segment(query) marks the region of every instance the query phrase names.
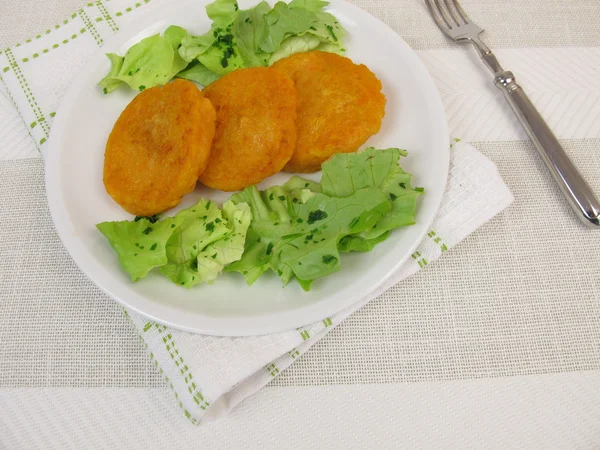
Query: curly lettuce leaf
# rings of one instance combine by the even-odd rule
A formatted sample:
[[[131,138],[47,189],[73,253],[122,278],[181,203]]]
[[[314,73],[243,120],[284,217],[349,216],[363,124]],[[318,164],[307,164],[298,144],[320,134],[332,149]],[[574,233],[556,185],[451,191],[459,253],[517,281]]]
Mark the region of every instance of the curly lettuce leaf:
[[[177,74],[177,77],[185,79],[196,82],[203,86],[207,86],[213,82],[220,78],[220,75],[210,70],[203,65],[198,61],[193,61],[187,68],[181,72]]]
[[[323,0],[292,0],[289,4],[289,8],[302,8],[314,12],[318,12],[325,8],[330,3]]]
[[[387,196],[392,205],[391,211],[373,228],[364,232],[360,237],[368,240],[376,238],[382,234],[399,227],[415,224],[416,202],[423,190],[411,188],[411,174],[405,172],[398,163],[401,156],[406,156],[407,152],[396,148],[377,150],[373,148],[367,148],[364,152],[352,154],[340,154],[323,164],[323,175],[321,183],[322,192],[328,195],[343,197],[350,195],[357,190],[369,187],[377,187]]]
[[[332,14],[324,12],[316,12],[316,19],[312,27],[307,32],[320,38],[324,42],[328,42],[341,47],[341,42],[346,33],[345,29],[341,26],[336,18]]]
[[[361,153],[336,155],[323,165],[322,182],[317,183],[295,176],[281,187],[275,186],[261,193],[256,187],[251,187],[232,197],[234,203],[245,202],[250,205],[254,218],[249,230],[244,254],[241,259],[226,268],[227,272],[241,272],[249,284],[255,282],[265,271],[272,270],[277,273],[285,284],[295,277],[303,289],[309,290],[313,281],[340,270],[340,252],[367,252],[388,238],[393,229],[414,223],[416,200],[423,190],[413,189],[410,184],[411,175],[405,172],[398,163],[401,156],[405,156],[407,152],[397,149],[376,150],[371,148]]]
[[[234,204],[247,203],[251,209],[252,221],[248,231],[243,255],[240,260],[224,268],[226,272],[238,272],[242,273],[248,284],[252,284],[268,269],[278,270],[272,266],[273,248],[283,237],[292,233],[292,219],[288,199],[284,190],[278,186],[273,187],[261,192],[255,186],[251,186],[230,198]]]
[[[340,270],[340,259],[338,247],[338,242],[345,236],[364,231],[370,229],[384,217],[390,210],[390,204],[383,193],[375,188],[360,189],[346,198],[331,197],[321,194],[317,194],[309,199],[305,204],[294,204],[294,217],[303,220],[294,228],[294,234],[300,234],[290,240],[285,240],[274,247],[273,251],[278,257],[278,266],[280,270],[286,265],[299,280],[312,281]]]
[[[267,2],[263,1],[253,8],[246,10],[239,11],[238,15],[233,23],[232,32],[235,38],[241,56],[246,67],[266,66],[269,60],[269,54],[264,52],[260,47],[260,40],[265,34],[265,29],[267,25],[265,18],[266,15],[271,9]]]
[[[207,15],[213,22],[211,29],[202,36],[188,36],[183,39],[178,54],[187,62],[197,61],[209,71],[220,76],[224,75],[238,68],[244,67],[244,62],[237,45],[236,39],[230,30],[238,14],[239,7],[236,0],[217,0],[206,6]]]
[[[103,92],[106,94],[112,92],[119,87],[122,83],[122,81],[116,78],[119,74],[123,65],[124,57],[118,55],[113,53],[109,53],[105,55],[109,58],[111,64],[111,68],[109,72],[106,77],[99,82],[99,85],[103,88]]]
[[[290,8],[288,4],[280,1],[276,3],[272,10],[265,16],[266,26],[260,41],[260,48],[267,53],[272,53],[279,49],[283,40],[289,36],[305,33],[316,22],[315,13],[302,8]]]
[[[158,222],[154,222],[144,218],[134,221],[105,222],[97,225],[98,229],[107,239],[117,254],[121,266],[129,275],[134,282],[146,276],[153,268],[165,265],[168,260],[166,247],[168,241],[183,219],[179,217],[174,217]]]
[[[172,69],[174,57],[174,52],[172,47],[168,40],[158,34],[144,39],[130,48],[125,55],[122,67],[119,73],[115,78],[124,82],[132,88],[140,91],[154,86],[166,84],[172,76]]]
[[[185,61],[190,62],[194,61],[199,56],[207,51],[212,46],[216,39],[215,31],[212,30],[205,34],[200,36],[195,36],[189,35],[183,38],[178,53]]]
[[[177,50],[181,45],[183,39],[189,35],[187,31],[183,27],[172,25],[167,28],[163,34],[164,38],[169,42],[174,50]]]
[[[168,277],[175,283],[188,288],[203,281],[203,277],[198,273],[198,256],[207,246],[229,234],[229,230],[220,210],[214,202],[202,199],[195,205],[178,213],[175,217],[180,218],[183,222],[175,230],[169,239],[166,246],[167,263],[161,267],[161,272]]]
[[[279,48],[269,57],[269,64],[271,65],[280,60],[296,53],[308,52],[316,49],[322,45],[322,41],[316,36],[308,33],[301,36],[292,36],[283,40]]]
[[[358,235],[349,235],[342,238],[338,244],[338,250],[341,252],[368,252],[372,250],[375,246],[384,241],[389,237],[391,231],[387,231],[373,238],[367,239]]]
[[[187,67],[189,63],[180,56],[178,51],[181,46],[183,39],[188,36],[188,32],[183,28],[178,26],[172,25],[167,28],[164,33],[164,37],[171,45],[174,51],[174,57],[171,72],[174,76],[179,73]]]
[[[341,54],[345,51],[341,42],[346,32],[333,15],[322,10],[329,2],[318,0],[294,0],[289,4],[279,1],[272,8],[264,0],[248,10],[240,10],[236,0],[216,0],[206,6],[206,13],[212,21],[211,29],[204,34],[197,36],[190,35],[185,29],[177,26],[169,26],[163,36],[155,35],[144,39],[130,48],[124,57],[114,54],[107,54],[112,63],[109,73],[99,83],[106,94],[125,84],[136,90],[142,90],[159,85],[163,85],[175,76],[197,82],[205,86],[238,68],[268,66],[281,59],[296,53],[317,50]]]
[[[226,265],[240,259],[243,253],[246,234],[252,218],[250,207],[244,203],[235,204],[230,201],[225,203],[222,210],[209,200],[200,200],[197,204],[180,212],[174,217],[159,221],[158,217],[144,218],[139,217],[132,221],[102,223],[97,225],[118,255],[121,266],[131,277],[134,282],[146,276],[152,269],[160,267],[161,272],[177,284],[188,288],[199,283],[211,282],[218,277]]]
[[[286,186],[270,188],[260,193],[254,185],[231,198],[235,202],[245,202],[249,204],[254,218],[249,230],[244,254],[241,259],[226,268],[226,272],[241,272],[246,279],[247,283],[251,284],[266,271],[270,269],[277,273],[286,285],[293,277],[303,281],[301,285],[305,288],[309,288],[312,281],[335,272],[340,269],[338,243],[344,236],[367,230],[383,218],[390,210],[390,203],[382,192],[375,188],[360,190],[345,198],[331,197],[310,191],[311,183],[299,178],[293,178]],[[296,193],[306,193],[306,202],[300,199]]]
[[[233,202],[229,201],[223,205],[223,217],[229,232],[226,236],[210,244],[199,253],[197,259],[197,271],[200,282],[213,282],[223,270],[226,265],[238,260],[241,258],[244,251],[247,232],[252,219],[250,207],[245,203],[235,205]]]
[[[111,92],[123,83],[129,85],[132,89],[141,91],[148,88],[165,84],[187,66],[187,62],[180,58],[175,48],[178,31],[171,30],[168,38],[158,34],[145,38],[130,48],[123,58],[114,54],[108,54],[112,66],[108,75],[99,83],[104,89],[105,94]]]
[[[208,17],[213,21],[213,28],[222,27],[226,27],[231,24],[237,15],[239,8],[237,0],[216,0],[207,5],[205,9]]]
[[[241,54],[236,41],[232,34],[227,29],[218,35],[216,40],[208,50],[196,57],[199,62],[211,71],[222,76],[227,74],[237,69],[245,67]]]

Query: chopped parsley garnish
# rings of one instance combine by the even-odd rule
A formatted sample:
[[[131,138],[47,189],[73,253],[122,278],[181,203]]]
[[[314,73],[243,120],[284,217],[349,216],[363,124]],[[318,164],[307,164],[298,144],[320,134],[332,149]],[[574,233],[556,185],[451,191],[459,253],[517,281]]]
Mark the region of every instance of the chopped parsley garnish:
[[[322,262],[325,264],[335,263],[336,262],[338,258],[336,256],[332,255],[323,255],[322,258]]]
[[[152,216],[136,216],[134,220],[134,222],[137,222],[143,219],[147,220],[152,224],[156,223],[159,219],[160,218],[158,214],[156,214]],[[175,225],[171,226],[174,227],[174,226]]]
[[[333,27],[330,25],[326,25],[326,27],[331,35],[336,42],[338,39],[336,35],[333,30]]]
[[[307,222],[309,224],[315,223],[314,222],[322,220],[328,217],[327,213],[324,211],[320,210],[310,211]]]

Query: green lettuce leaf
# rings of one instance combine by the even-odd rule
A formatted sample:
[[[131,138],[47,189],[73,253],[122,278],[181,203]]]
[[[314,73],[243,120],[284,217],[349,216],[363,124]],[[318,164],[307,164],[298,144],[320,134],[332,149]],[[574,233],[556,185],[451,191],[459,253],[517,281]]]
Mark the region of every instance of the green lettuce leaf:
[[[286,192],[280,187],[276,186],[261,192],[255,186],[251,186],[232,196],[231,201],[235,204],[245,203],[249,205],[252,215],[252,222],[248,231],[243,255],[240,260],[224,268],[226,272],[238,272],[242,273],[248,284],[253,284],[265,271],[272,269],[277,272],[277,269],[272,267],[273,248],[283,237],[292,233],[293,226]]]
[[[106,222],[98,224],[97,228],[107,239],[117,254],[121,266],[129,275],[134,282],[146,276],[153,268],[165,265],[168,261],[166,247],[169,240],[183,219],[179,217],[174,217],[158,222],[154,222],[144,218],[134,221]]]
[[[205,248],[198,254],[197,263],[197,269],[198,275],[202,282],[212,282],[223,270],[226,265],[238,260],[241,258],[244,251],[247,232],[252,219],[250,207],[245,203],[235,204],[229,200],[223,206],[223,217],[230,232],[225,237],[214,242]]]
[[[238,4],[236,0],[217,0],[206,6],[207,15],[213,22],[211,30],[202,36],[188,36],[183,39],[179,51],[180,56],[187,62],[197,60],[208,70],[220,76],[224,75],[238,68],[244,67],[244,63],[235,38],[231,31],[234,22],[238,14]]]
[[[265,66],[269,59],[269,54],[262,51],[260,47],[260,43],[261,37],[265,35],[267,24],[265,18],[266,14],[271,10],[270,6],[264,0],[256,6],[248,10],[243,10],[239,12],[232,26],[232,33],[234,36],[241,56],[246,67]]]
[[[229,26],[234,20],[239,9],[237,0],[216,0],[206,6],[207,15],[213,22],[213,27],[216,28]]]
[[[314,280],[328,275],[340,270],[340,252],[367,252],[388,238],[392,229],[414,223],[416,200],[423,190],[410,187],[410,175],[398,165],[399,157],[407,155],[404,151],[397,149],[376,150],[371,148],[361,153],[336,155],[323,165],[322,181],[317,183],[295,176],[281,187],[275,186],[261,193],[256,187],[250,187],[232,197],[234,203],[244,202],[249,204],[254,218],[249,229],[244,253],[240,260],[227,267],[226,272],[242,272],[248,284],[255,282],[264,272],[271,270],[277,273],[285,284],[295,277],[303,289],[308,290]]]
[[[220,78],[220,75],[208,69],[204,66],[198,61],[193,61],[186,69],[181,72],[177,74],[177,77],[185,79],[196,82],[203,86],[207,86],[213,82]]]
[[[124,57],[110,53],[111,69],[105,78],[99,83],[105,93],[110,93],[124,83],[136,90],[142,90],[159,85],[163,85],[175,76],[197,82],[205,86],[238,68],[266,66],[295,53],[317,50],[341,54],[345,51],[341,42],[346,32],[334,16],[322,10],[329,3],[319,0],[293,0],[289,5],[279,0],[272,9],[264,0],[251,9],[240,11],[236,0],[216,0],[206,6],[206,13],[212,21],[211,29],[207,33],[197,36],[189,35],[186,29],[176,26],[169,26],[163,36],[155,35],[144,39],[130,48]]]
[[[106,77],[99,82],[99,84],[103,89],[104,93],[107,94],[113,91],[121,85],[122,81],[116,78],[120,72],[123,65],[124,58],[123,57],[113,53],[108,53],[106,56],[108,57],[111,63],[111,68],[109,72]]]
[[[205,34],[200,36],[195,36],[189,35],[183,38],[178,53],[185,61],[190,62],[194,61],[199,56],[207,51],[212,46],[216,39],[215,31],[212,30]]]
[[[272,53],[279,49],[283,40],[289,36],[305,33],[316,22],[315,13],[302,8],[290,8],[288,4],[280,1],[276,3],[272,10],[265,16],[266,25],[260,39],[260,46],[261,50],[267,53]]]
[[[275,186],[261,193],[253,186],[232,197],[233,202],[247,202],[252,210],[253,220],[249,230],[244,254],[241,259],[226,268],[226,272],[241,272],[250,285],[268,269],[278,273],[285,285],[295,276],[304,288],[309,288],[312,281],[335,272],[340,269],[338,243],[346,235],[362,232],[369,229],[386,215],[390,209],[390,203],[382,192],[375,188],[360,190],[345,198],[336,198],[313,192],[309,188],[312,183],[295,177],[284,187]],[[299,192],[307,194],[305,203],[294,195]]]
[[[237,43],[235,39],[228,29],[218,34],[217,38],[211,47],[203,53],[197,56],[196,59],[209,70],[222,76],[244,66],[244,61],[241,56]]]
[[[244,62],[242,58],[235,39],[230,30],[231,25],[227,28],[218,28],[202,36],[189,36],[183,39],[179,52],[180,56],[187,61],[197,60],[208,70],[221,76],[244,66]]]
[[[368,252],[372,250],[376,245],[386,240],[390,236],[391,231],[387,231],[374,238],[368,239],[363,238],[359,235],[348,235],[341,239],[338,245],[338,250],[341,252]]]
[[[112,65],[110,72],[99,84],[103,87],[106,93],[111,92],[124,82],[133,89],[141,91],[148,88],[165,84],[179,72],[187,66],[187,62],[177,56],[174,47],[174,31],[172,31],[171,40],[164,36],[157,34],[144,39],[130,48],[122,59],[119,55],[111,54],[107,55],[111,61]]]
[[[172,69],[174,57],[174,52],[172,47],[168,40],[158,34],[144,39],[130,48],[125,55],[122,67],[119,73],[115,78],[124,82],[132,88],[140,91],[154,86],[166,84],[170,79],[172,75]]]
[[[329,42],[341,46],[341,42],[346,33],[344,28],[339,23],[337,19],[332,14],[324,12],[316,12],[316,19],[312,26],[307,32],[317,36],[322,42]]]
[[[222,271],[224,266],[240,259],[243,253],[246,234],[252,218],[250,207],[245,203],[226,202],[221,210],[213,202],[203,199],[193,206],[180,212],[174,217],[159,221],[157,217],[147,218],[137,218],[132,221],[98,223],[97,228],[102,232],[118,255],[121,266],[134,281],[144,277],[154,268],[160,267],[161,272],[177,284],[188,288],[200,283],[213,281]]]
[[[214,202],[202,199],[195,205],[178,213],[175,217],[182,220],[181,225],[176,228],[166,245],[167,263],[161,267],[161,272],[168,277],[175,283],[188,288],[203,281],[203,277],[198,273],[198,255],[209,245],[225,237],[230,232],[220,210]]]
[[[174,57],[171,72],[174,76],[183,70],[187,67],[189,63],[182,58],[179,54],[179,49],[181,46],[183,39],[188,36],[188,32],[183,28],[178,26],[172,25],[167,28],[164,33],[164,37],[171,45],[174,51]]]
[[[169,42],[174,50],[177,50],[180,46],[183,39],[189,35],[187,31],[183,28],[175,25],[172,25],[167,28],[163,34],[164,38]]]
[[[321,183],[322,192],[328,195],[343,197],[350,195],[357,190],[369,187],[377,187],[387,196],[392,205],[391,211],[375,227],[362,233],[359,237],[369,240],[398,227],[415,224],[416,200],[422,194],[422,190],[411,188],[411,175],[405,172],[398,163],[401,156],[406,156],[406,151],[394,148],[383,150],[368,148],[363,152],[352,154],[340,154],[323,164],[323,175]]]
[[[292,0],[289,4],[289,8],[302,8],[314,12],[319,12],[329,4],[329,2],[321,0]]]
[[[297,236],[289,240],[283,240],[275,246],[272,252],[278,256],[278,270],[286,266],[299,280],[312,281],[340,270],[340,257],[337,243],[345,236],[370,229],[390,211],[390,203],[379,189],[369,188],[357,191],[348,197],[342,198],[331,197],[321,194],[317,194],[312,197],[304,204],[294,204],[294,218],[303,220],[293,230]]]
[[[269,65],[271,65],[278,61],[291,55],[297,53],[307,52],[318,48],[323,42],[316,36],[308,33],[301,36],[292,36],[283,40],[278,50],[277,50],[269,57]]]

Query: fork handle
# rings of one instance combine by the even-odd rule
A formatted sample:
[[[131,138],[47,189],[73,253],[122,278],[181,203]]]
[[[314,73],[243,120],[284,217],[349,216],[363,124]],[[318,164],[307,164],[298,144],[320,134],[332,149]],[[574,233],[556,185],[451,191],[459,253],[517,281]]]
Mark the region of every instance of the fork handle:
[[[558,184],[563,194],[577,215],[587,226],[595,228],[600,226],[600,203],[589,186],[569,158],[558,140],[528,97],[520,85],[516,83],[514,75],[508,71],[503,71],[496,74],[495,83],[503,92],[506,99],[524,128],[527,134],[540,154],[544,162]]]

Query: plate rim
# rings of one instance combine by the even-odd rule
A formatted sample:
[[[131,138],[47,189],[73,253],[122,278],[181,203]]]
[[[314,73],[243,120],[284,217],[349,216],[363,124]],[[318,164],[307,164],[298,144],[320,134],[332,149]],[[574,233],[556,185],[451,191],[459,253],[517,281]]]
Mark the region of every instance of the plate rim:
[[[60,164],[58,138],[68,129],[63,125],[66,115],[61,113],[67,111],[80,86],[87,78],[74,75],[74,81],[68,89],[56,111],[55,119],[50,135],[45,165],[45,181],[48,204],[55,229],[67,251],[82,272],[97,286],[110,297],[122,306],[158,323],[177,329],[197,334],[228,337],[257,336],[282,332],[309,325],[336,314],[364,299],[358,297],[352,302],[340,307],[337,303],[332,303],[328,310],[319,312],[320,318],[304,320],[302,324],[291,325],[286,322],[279,326],[274,326],[271,319],[268,332],[261,327],[248,328],[248,318],[204,317],[210,326],[191,326],[179,324],[170,319],[162,318],[141,309],[115,294],[107,287],[107,283],[99,283],[100,276],[91,274],[79,258],[86,258],[85,254],[69,236],[71,232],[66,207],[60,191],[61,180],[58,175]],[[444,175],[443,186],[447,186],[450,158],[450,147],[448,125],[440,94],[431,75],[415,51],[405,42],[403,38],[386,24],[368,12],[344,0],[331,0],[331,5],[350,9],[355,14],[364,15],[379,26],[379,30],[398,42],[411,55],[413,66],[418,68],[426,84],[430,87],[431,95],[441,126],[439,132],[445,139],[445,146],[440,148]],[[160,14],[168,5],[162,6],[147,12],[129,24],[122,30],[106,40],[104,46],[97,51],[82,68],[78,74],[87,74],[99,54],[105,54],[104,48],[123,44],[141,31],[154,26],[161,21]],[[372,287],[367,297],[378,291],[399,269],[421,243],[436,217],[444,194],[444,190],[433,200],[434,212],[426,221],[421,221],[422,230],[406,252]],[[190,0],[179,4],[177,10],[182,10],[188,5],[193,3],[196,7],[207,4],[212,0]],[[246,323],[243,327],[236,326],[237,321]],[[223,326],[223,322],[228,322],[227,328]],[[285,311],[289,314],[294,311]]]

